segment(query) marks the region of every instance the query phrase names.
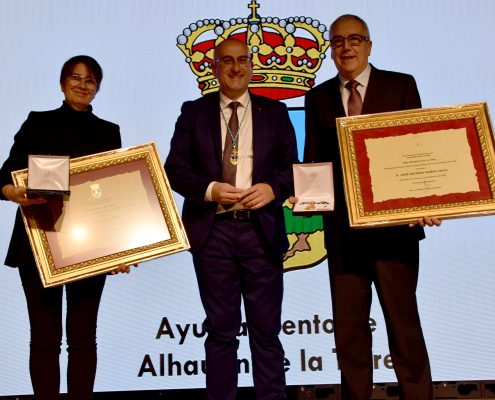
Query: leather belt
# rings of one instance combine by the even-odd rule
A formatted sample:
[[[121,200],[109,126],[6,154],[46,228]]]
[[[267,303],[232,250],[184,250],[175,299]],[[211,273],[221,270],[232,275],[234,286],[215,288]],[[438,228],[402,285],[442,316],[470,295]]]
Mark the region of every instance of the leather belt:
[[[251,210],[243,209],[235,209],[235,210],[223,212],[224,213],[218,213],[216,218],[225,219],[244,220],[248,220],[252,219],[254,214]]]

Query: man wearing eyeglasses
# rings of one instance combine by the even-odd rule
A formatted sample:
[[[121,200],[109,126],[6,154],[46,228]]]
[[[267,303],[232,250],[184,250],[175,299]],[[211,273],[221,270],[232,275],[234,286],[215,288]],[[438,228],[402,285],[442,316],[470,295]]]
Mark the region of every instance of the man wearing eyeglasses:
[[[206,361],[206,391],[208,400],[236,400],[238,364],[237,353],[239,342],[237,338],[241,325],[241,299],[243,300],[251,353],[254,388],[257,400],[279,400],[285,398],[284,352],[278,336],[281,328],[281,309],[283,286],[283,254],[288,248],[282,204],[292,190],[292,164],[297,162],[297,149],[295,135],[286,107],[283,103],[249,93],[248,88],[252,73],[251,55],[245,42],[228,38],[215,47],[212,69],[220,89],[195,101],[184,103],[177,121],[165,167],[173,189],[185,198],[182,214],[184,223],[189,239],[201,298],[206,315],[204,325],[207,335],[205,343]]]
[[[383,311],[388,335],[390,353],[399,385],[401,400],[424,400],[432,398],[432,385],[429,361],[419,317],[415,293],[417,284],[419,260],[419,240],[424,238],[423,226],[441,225],[439,219],[427,217],[419,219],[416,224],[392,227],[350,230],[344,192],[335,118],[348,115],[365,114],[420,108],[421,102],[414,78],[410,75],[378,69],[368,63],[372,45],[367,24],[359,17],[352,15],[343,15],[335,20],[330,28],[331,55],[339,74],[311,90],[305,97],[306,117],[306,136],[304,158],[306,162],[332,161],[334,166],[335,210],[331,216],[324,217],[325,243],[328,254],[337,358],[341,371],[342,394],[344,399],[369,400],[372,394],[372,335],[369,322],[373,282]]]

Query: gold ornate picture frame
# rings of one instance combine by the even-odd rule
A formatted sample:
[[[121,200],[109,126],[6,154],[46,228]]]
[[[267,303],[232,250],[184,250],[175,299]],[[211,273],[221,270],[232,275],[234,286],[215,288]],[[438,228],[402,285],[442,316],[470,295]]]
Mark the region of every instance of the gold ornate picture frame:
[[[342,162],[345,193],[351,226],[355,228],[403,224],[413,222],[422,216],[435,216],[443,219],[467,217],[495,214],[495,158],[493,130],[487,104],[483,102],[466,104],[338,118],[337,123],[340,154]]]
[[[46,204],[22,207],[22,215],[43,285],[47,287],[63,284],[110,271],[123,264],[130,265],[189,249],[189,243],[165,173],[154,143],[140,145],[72,159],[70,163],[70,197],[50,199]],[[12,172],[14,184],[27,187],[28,169]]]

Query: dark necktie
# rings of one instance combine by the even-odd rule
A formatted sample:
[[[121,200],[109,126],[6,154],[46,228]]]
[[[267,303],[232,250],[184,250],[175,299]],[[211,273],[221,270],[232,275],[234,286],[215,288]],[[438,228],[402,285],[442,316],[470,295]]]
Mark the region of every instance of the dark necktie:
[[[237,107],[241,104],[238,102],[232,102],[228,105],[232,110],[232,114],[228,123],[225,141],[222,166],[222,178],[223,182],[231,184],[234,187],[236,183],[236,174],[237,166],[231,162],[231,158],[233,147],[232,141],[232,137],[234,137],[236,144],[234,151],[235,151],[235,157],[238,157],[237,150],[238,152],[238,137],[239,125],[237,113]]]
[[[360,115],[362,110],[362,99],[360,94],[357,89],[357,86],[360,84],[356,81],[352,80],[347,82],[345,86],[350,92],[348,100],[348,116]]]

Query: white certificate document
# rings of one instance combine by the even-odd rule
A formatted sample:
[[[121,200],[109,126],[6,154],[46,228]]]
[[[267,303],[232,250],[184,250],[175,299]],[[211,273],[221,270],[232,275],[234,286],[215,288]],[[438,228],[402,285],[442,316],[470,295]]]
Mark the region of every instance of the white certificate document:
[[[440,131],[424,132],[419,135],[409,134],[391,137],[374,139],[366,139],[366,148],[370,163],[370,173],[372,182],[373,202],[380,202],[397,198],[418,198],[433,195],[444,195],[454,193],[476,192],[480,190],[465,128],[459,128]]]

